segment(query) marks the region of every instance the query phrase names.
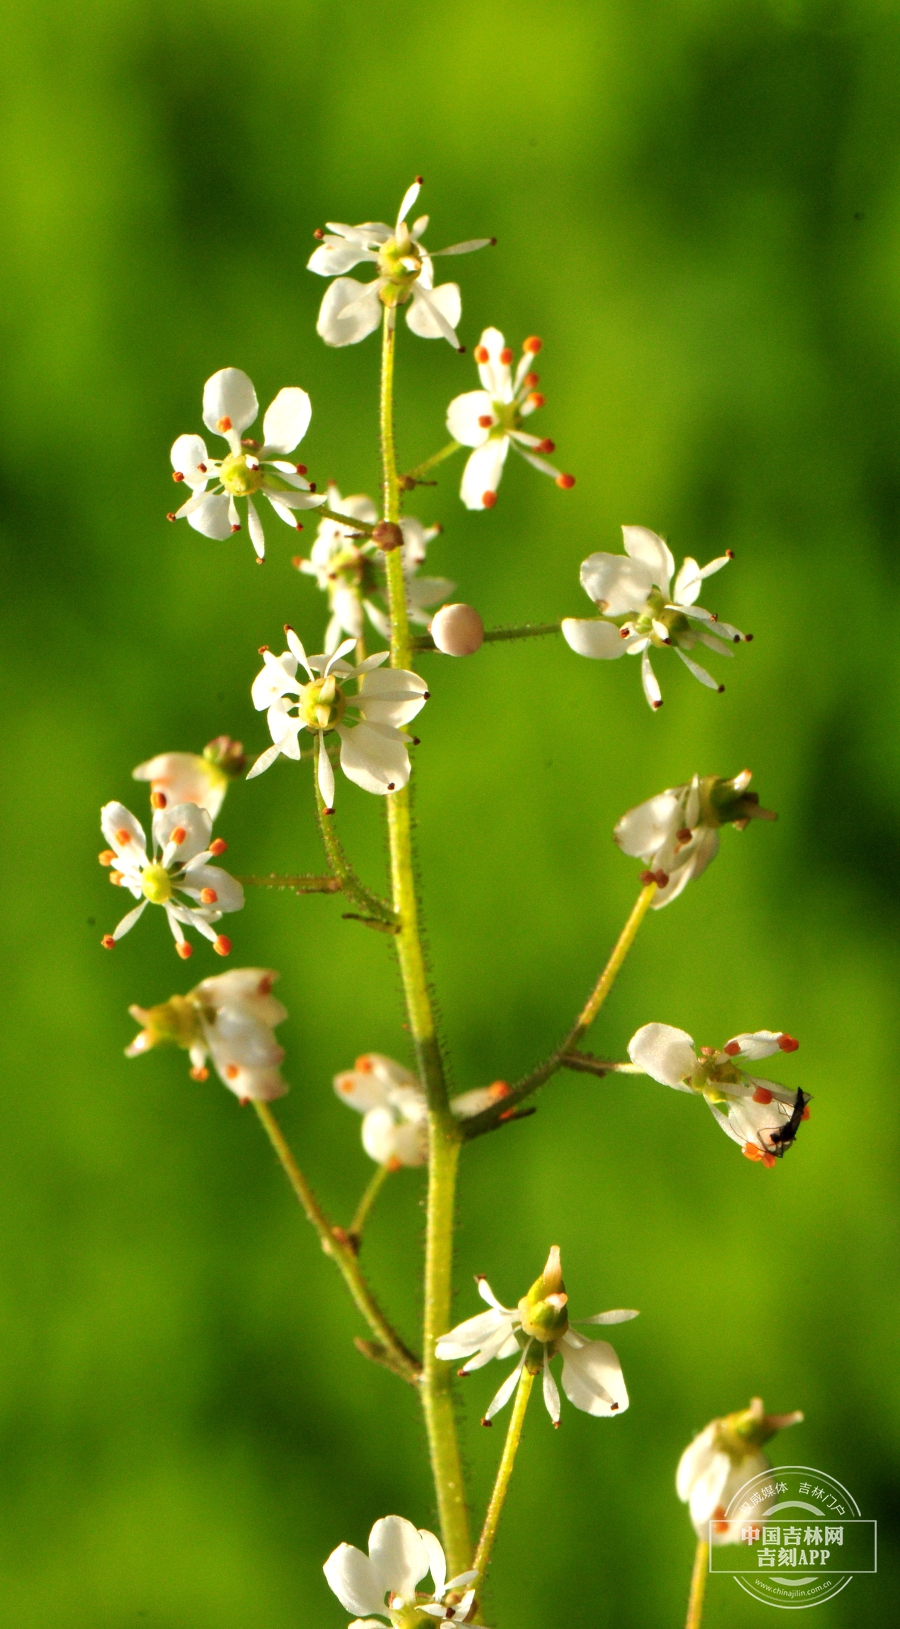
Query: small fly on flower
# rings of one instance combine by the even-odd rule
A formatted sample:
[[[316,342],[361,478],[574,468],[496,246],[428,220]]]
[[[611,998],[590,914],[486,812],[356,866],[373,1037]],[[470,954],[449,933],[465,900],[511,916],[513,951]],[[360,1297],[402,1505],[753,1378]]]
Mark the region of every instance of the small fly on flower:
[[[794,1143],[801,1122],[808,1117],[808,1104],[811,1096],[798,1088],[797,1094],[790,1117],[784,1124],[771,1130],[760,1131],[761,1140],[765,1142],[771,1153],[782,1159],[786,1150]]]

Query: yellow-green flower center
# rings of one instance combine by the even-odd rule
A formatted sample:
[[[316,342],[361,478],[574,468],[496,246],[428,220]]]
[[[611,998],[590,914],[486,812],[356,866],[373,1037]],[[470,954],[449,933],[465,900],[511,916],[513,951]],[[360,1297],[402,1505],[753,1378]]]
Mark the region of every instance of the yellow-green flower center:
[[[243,454],[231,454],[224,459],[220,467],[219,475],[224,488],[234,496],[248,496],[259,490],[263,481],[263,473],[255,459],[252,464],[248,462],[247,456]]]
[[[142,889],[146,899],[152,903],[162,905],[168,902],[172,894],[172,881],[168,871],[161,864],[153,863],[143,869],[141,877]]]
[[[314,680],[300,688],[299,703],[299,716],[311,730],[332,730],[340,721],[346,709],[347,702],[334,676]]]
[[[385,305],[393,306],[405,303],[411,296],[412,285],[420,275],[422,267],[422,252],[411,238],[405,223],[401,223],[394,237],[388,240],[381,248],[378,255],[378,270],[381,277],[389,280],[389,286],[380,290],[380,298]]]

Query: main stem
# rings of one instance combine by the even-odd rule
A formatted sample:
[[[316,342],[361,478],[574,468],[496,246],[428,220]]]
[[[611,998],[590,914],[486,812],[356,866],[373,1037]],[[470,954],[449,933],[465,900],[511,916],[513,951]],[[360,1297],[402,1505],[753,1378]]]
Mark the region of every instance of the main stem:
[[[508,1489],[523,1428],[525,1415],[534,1379],[534,1375],[524,1368],[516,1392],[513,1410],[499,1467],[473,1564],[479,1575],[477,1587],[480,1594]]]
[[[707,1541],[700,1539],[696,1548],[685,1629],[700,1629],[701,1624],[708,1571],[709,1545]]]
[[[393,902],[400,928],[395,938],[410,1027],[429,1108],[429,1163],[424,1297],[423,1370],[420,1385],[441,1531],[451,1575],[469,1568],[471,1544],[462,1468],[451,1389],[451,1367],[435,1358],[435,1342],[451,1325],[452,1265],[456,1177],[460,1144],[458,1126],[451,1113],[420,934],[408,786],[387,796]],[[380,409],[384,520],[397,524],[400,517],[400,492],[396,460],[393,418],[395,311],[384,308]],[[391,620],[391,666],[404,669],[410,665],[411,647],[401,548],[385,553]]]

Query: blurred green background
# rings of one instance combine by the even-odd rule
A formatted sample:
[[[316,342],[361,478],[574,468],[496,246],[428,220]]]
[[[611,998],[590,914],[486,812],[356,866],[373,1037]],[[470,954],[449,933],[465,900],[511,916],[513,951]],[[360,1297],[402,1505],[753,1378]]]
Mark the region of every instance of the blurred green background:
[[[326,1553],[388,1511],[434,1519],[414,1395],[353,1351],[358,1324],[255,1123],[216,1082],[192,1084],[180,1053],[126,1062],[130,1001],[151,1004],[222,968],[204,943],[186,969],[155,915],[107,957],[98,944],[120,909],[96,863],[99,804],[114,797],[147,811],[130,769],[157,750],[196,750],[222,730],[261,750],[266,728],[248,700],[259,647],[291,620],[315,649],[326,620],[321,596],[289,566],[298,541],[267,511],[268,561],[257,570],[245,535],[220,545],[167,523],[170,441],[199,425],[202,381],[224,364],[248,370],[264,403],[287,382],[311,391],[310,475],[375,491],[377,341],[329,352],[313,331],[324,283],[303,268],[323,219],[389,219],[414,173],[426,175],[431,245],[496,233],[498,249],[446,268],[462,283],[464,357],[400,331],[398,437],[406,466],[441,446],[446,401],[476,383],[470,351],[485,323],[542,336],[543,429],[579,482],[568,495],[512,459],[493,515],[464,511],[453,465],[411,507],[446,527],[428,560],[494,623],[586,613],[577,564],[591,550],[617,549],[623,520],[664,531],[678,556],[737,555],[705,599],[757,638],[729,664],[724,697],[701,690],[673,656],[656,661],[667,704],[651,716],[633,663],[586,663],[555,640],[485,650],[469,663],[423,658],[433,691],[415,764],[420,859],[435,981],[457,1088],[515,1076],[548,1050],[583,999],[635,896],[637,866],[614,850],[610,829],[626,807],[696,771],[729,775],[747,765],[780,824],[724,834],[720,860],[674,907],[650,918],[591,1041],[615,1057],[639,1024],[660,1018],[714,1045],[740,1029],[784,1027],[802,1040],[781,1077],[816,1097],[795,1151],[771,1174],[743,1160],[700,1105],[650,1082],[558,1078],[533,1118],[471,1148],[461,1184],[458,1317],[477,1311],[471,1273],[484,1270],[503,1299],[519,1296],[558,1242],[576,1309],[637,1305],[643,1316],[616,1336],[633,1402],[621,1421],[595,1422],[567,1408],[558,1435],[536,1404],[497,1550],[485,1616],[499,1626],[680,1624],[694,1539],[672,1485],[677,1457],[696,1429],[760,1391],[770,1408],[807,1410],[774,1457],[830,1471],[882,1525],[881,1576],[855,1581],[821,1616],[834,1625],[889,1623],[897,1490],[896,1158],[900,676],[896,636],[900,468],[900,17],[884,0],[556,0],[241,5],[11,2],[4,30],[2,268],[6,978],[0,1245],[0,1623],[20,1629],[281,1629],[346,1623],[319,1570]],[[370,1047],[409,1060],[389,945],[342,918],[340,900],[254,894],[233,928],[234,962],[281,969],[291,1091],[280,1118],[329,1211],[346,1222],[371,1169],[330,1076]],[[309,767],[285,765],[229,795],[220,824],[236,872],[318,868]],[[420,1291],[422,1173],[406,1171],[387,1186],[363,1250],[367,1268],[413,1339]],[[340,830],[370,882],[384,874],[382,808],[341,780]],[[469,1380],[463,1437],[480,1510],[500,1444],[477,1426],[501,1371]],[[710,1583],[709,1625],[765,1623],[765,1610],[724,1577]]]

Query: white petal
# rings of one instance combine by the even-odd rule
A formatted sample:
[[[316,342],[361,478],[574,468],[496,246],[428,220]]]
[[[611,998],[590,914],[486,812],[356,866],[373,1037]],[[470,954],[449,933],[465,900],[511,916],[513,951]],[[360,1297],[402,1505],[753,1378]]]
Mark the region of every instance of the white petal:
[[[117,859],[125,861],[129,866],[142,866],[147,863],[145,834],[139,822],[124,805],[116,801],[112,801],[101,808],[101,829],[105,838],[116,854]]]
[[[526,1356],[524,1350],[518,1363],[500,1387],[492,1399],[485,1413],[485,1419],[492,1419],[505,1405],[515,1390],[522,1372]]]
[[[597,1314],[585,1319],[574,1320],[579,1325],[585,1324],[596,1325],[616,1324],[631,1320],[638,1316],[639,1312],[635,1310],[618,1309]]]
[[[649,705],[656,711],[662,703],[661,691],[650,661],[648,649],[644,648],[641,665],[641,676],[644,693]]]
[[[479,1295],[488,1305],[508,1316],[514,1316],[513,1310],[504,1308],[494,1294],[484,1275],[476,1275],[476,1282]]]
[[[461,482],[460,495],[465,506],[471,510],[481,510],[492,505],[490,500],[485,504],[485,495],[497,494],[509,446],[509,439],[505,436],[492,438],[472,452],[466,463]]]
[[[397,218],[397,226],[406,219],[407,214],[418,198],[422,183],[417,179],[407,189],[401,201]]]
[[[580,570],[580,581],[589,597],[613,618],[641,609],[652,589],[652,574],[650,568],[641,560],[631,560],[624,556],[598,552],[583,561]]]
[[[304,436],[309,425],[312,410],[310,399],[306,391],[298,387],[285,387],[280,390],[268,408],[263,422],[264,448],[261,456],[276,453],[286,454],[292,452]]]
[[[560,1417],[560,1398],[558,1388],[550,1369],[548,1355],[545,1347],[543,1374],[543,1398],[548,1412],[554,1425],[558,1425]]]
[[[696,679],[707,687],[721,693],[725,688],[701,667],[684,653],[680,648],[676,647],[678,656]]]
[[[319,748],[317,764],[317,776],[319,789],[325,804],[326,810],[331,810],[334,805],[335,788],[333,767],[327,751],[324,732],[319,734]]]
[[[629,1401],[618,1357],[611,1345],[602,1341],[588,1342],[576,1350],[565,1341],[562,1346],[563,1365],[562,1380],[563,1390],[571,1402],[581,1410],[595,1416],[609,1416],[627,1409]]]
[[[467,1374],[479,1369],[508,1350],[512,1339],[512,1352],[518,1354],[519,1346],[512,1332],[509,1320],[501,1320],[494,1335],[483,1343],[477,1355],[470,1358],[464,1365],[462,1372]]]
[[[380,1574],[368,1557],[355,1547],[344,1543],[335,1549],[324,1564],[323,1569],[328,1584],[346,1610],[365,1613],[374,1611],[384,1613],[384,1596],[387,1588],[382,1586]]]
[[[251,380],[242,370],[234,368],[223,368],[206,381],[203,397],[203,422],[211,432],[228,436],[228,431],[218,427],[224,418],[230,419],[231,434],[239,439],[245,429],[253,423],[259,411],[255,390]]]
[[[573,651],[583,656],[600,659],[614,659],[626,654],[628,647],[617,625],[596,619],[564,618],[561,624],[561,630],[567,643]]]
[[[622,526],[625,551],[633,559],[642,561],[651,571],[654,583],[660,588],[664,596],[668,597],[670,580],[674,570],[674,560],[670,551],[663,539],[647,528],[638,526]]]
[[[708,1536],[707,1525],[715,1510],[722,1505],[722,1493],[732,1468],[729,1456],[721,1451],[713,1455],[702,1474],[694,1482],[689,1498],[690,1515],[697,1531],[703,1526],[704,1538]]]
[[[317,322],[317,331],[326,343],[332,346],[343,346],[361,341],[377,328],[381,320],[382,305],[378,297],[378,283],[366,287],[350,278],[340,277],[327,290],[321,305]],[[352,304],[356,309],[344,319],[341,314]]]
[[[148,902],[145,898],[138,906],[127,913],[120,921],[114,930],[112,937],[116,941],[123,937],[135,924],[143,913]]]
[[[641,1070],[659,1082],[674,1087],[682,1087],[684,1076],[692,1076],[698,1065],[693,1040],[685,1031],[666,1024],[650,1023],[639,1029],[628,1044],[628,1056]]]
[[[614,839],[625,854],[649,861],[665,843],[672,841],[683,824],[682,801],[678,791],[666,791],[629,810],[614,827]]]
[[[489,436],[490,428],[480,425],[479,418],[488,417],[495,423],[495,417],[492,400],[486,391],[471,391],[458,396],[449,403],[446,421],[448,431],[452,437],[463,445],[473,447],[480,447]]]
[[[738,1046],[740,1056],[755,1061],[773,1055],[779,1050],[783,1032],[763,1031],[744,1033],[732,1038],[723,1049],[734,1055],[732,1049]]]
[[[353,782],[369,792],[383,794],[404,787],[409,779],[410,764],[405,741],[402,735],[390,725],[362,723],[352,729],[342,726],[337,729],[341,739],[341,769]]]
[[[251,542],[255,550],[258,559],[263,559],[265,554],[265,538],[263,528],[256,507],[253,502],[252,498],[248,498],[248,528]]]
[[[406,1519],[394,1515],[383,1518],[375,1523],[369,1536],[369,1558],[386,1590],[408,1597],[412,1596],[418,1583],[429,1570],[429,1553],[416,1528]]]
[[[152,821],[152,832],[154,843],[164,851],[170,844],[173,832],[180,827],[185,836],[177,846],[173,845],[172,859],[185,866],[208,848],[212,825],[212,819],[207,811],[192,803],[183,803],[155,811]],[[172,861],[166,858],[163,863],[167,865]]]
[[[230,503],[226,494],[213,494],[206,495],[187,517],[191,527],[203,535],[216,540],[224,540],[232,535],[232,526],[230,516]]]
[[[428,1530],[419,1529],[419,1535],[427,1553],[429,1561],[429,1568],[434,1586],[434,1595],[438,1600],[442,1598],[446,1588],[447,1567],[445,1555],[442,1547],[436,1536]]]
[[[511,1326],[509,1316],[501,1309],[495,1308],[490,1311],[478,1314],[460,1324],[439,1339],[436,1345],[436,1355],[443,1361],[454,1361],[471,1356],[493,1340],[501,1332],[506,1339]]]
[[[187,868],[184,880],[180,886],[187,892],[211,889],[216,893],[215,908],[218,913],[227,913],[244,908],[244,893],[242,885],[227,872],[216,866],[196,864]]]
[[[427,685],[420,675],[408,670],[383,668],[368,672],[364,677],[359,697],[355,701],[366,721],[397,726],[411,721],[423,708],[428,697]]]
[[[412,285],[413,301],[407,309],[407,324],[412,332],[423,338],[445,338],[454,348],[459,349],[459,340],[455,331],[461,315],[461,299],[459,287],[454,283],[448,283],[427,292],[420,283]]]
[[[263,751],[248,771],[245,778],[249,780],[257,777],[270,767],[281,753],[281,746],[277,744]]]
[[[349,271],[362,261],[375,261],[378,255],[357,242],[328,235],[311,256],[307,264],[307,269],[322,276],[339,276]]]
[[[489,353],[487,362],[478,362],[479,375],[484,389],[494,401],[510,402],[512,394],[509,365],[500,361],[500,354],[506,347],[504,335],[495,327],[488,327],[482,332],[477,349],[484,349]]]
[[[698,1436],[693,1439],[680,1458],[676,1474],[676,1490],[678,1498],[683,1502],[687,1502],[692,1488],[697,1480],[704,1474],[716,1452],[715,1443],[718,1427],[718,1421],[713,1421]]]
[[[177,438],[171,449],[171,460],[174,471],[183,475],[187,485],[196,490],[205,488],[210,478],[209,459],[206,446],[202,438],[196,435],[185,434]]]

